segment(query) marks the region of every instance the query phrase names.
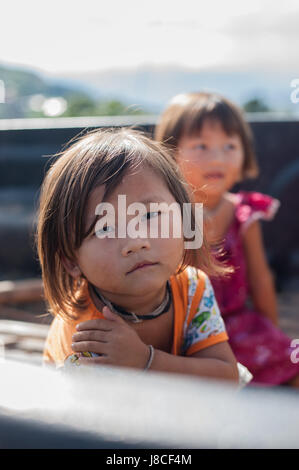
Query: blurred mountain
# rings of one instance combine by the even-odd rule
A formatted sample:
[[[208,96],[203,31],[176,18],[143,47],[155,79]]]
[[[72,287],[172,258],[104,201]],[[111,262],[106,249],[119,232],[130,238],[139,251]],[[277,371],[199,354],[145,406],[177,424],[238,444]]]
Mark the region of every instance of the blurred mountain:
[[[208,69],[198,70],[175,66],[145,66],[136,68],[107,70],[105,71],[52,75],[30,69],[23,69],[0,65],[0,79],[5,83],[6,107],[0,103],[0,117],[29,117],[48,114],[41,109],[46,98],[56,97],[60,98],[60,103],[50,103],[49,117],[52,109],[59,115],[92,115],[137,113],[160,113],[170,99],[177,94],[182,92],[206,90],[220,92],[240,105],[260,103],[268,110],[294,113],[298,111],[290,99],[291,89],[290,84],[293,77],[280,71],[263,72],[259,70],[228,70]]]
[[[197,70],[176,66],[145,66],[133,69],[118,69],[96,72],[72,74],[64,75],[64,78],[72,79],[72,83],[79,83],[87,85],[97,93],[115,97],[138,105],[145,106],[155,112],[160,112],[171,98],[177,94],[182,92],[206,90],[220,92],[240,105],[252,99],[261,99],[271,110],[284,111],[290,111],[294,108],[290,100],[291,89],[290,84],[292,77],[278,70],[265,72],[259,70],[245,71],[210,69]]]
[[[0,65],[0,79],[5,83],[6,93],[6,100],[12,100],[18,97],[23,97],[36,94],[42,94],[46,96],[67,96],[73,93],[77,89],[78,85],[73,83],[69,80],[51,79],[44,74],[31,70],[17,68]],[[82,86],[78,88],[81,90]]]
[[[0,79],[4,85],[5,92],[4,103],[0,103],[0,117],[8,118],[21,117],[31,117],[39,114],[43,115],[42,110],[42,105],[50,98],[58,98],[65,101],[75,94],[82,93],[83,85],[73,85],[71,81],[66,81],[58,79],[51,79],[44,74],[33,70],[16,67],[0,65]]]
[[[46,117],[50,117],[63,116],[67,117],[76,116],[90,116],[136,114],[142,114],[143,110],[129,105],[131,104],[114,98],[114,96],[110,99],[104,89],[102,94],[94,87],[83,81],[60,77],[54,77],[43,72],[9,66],[0,65],[0,118]]]

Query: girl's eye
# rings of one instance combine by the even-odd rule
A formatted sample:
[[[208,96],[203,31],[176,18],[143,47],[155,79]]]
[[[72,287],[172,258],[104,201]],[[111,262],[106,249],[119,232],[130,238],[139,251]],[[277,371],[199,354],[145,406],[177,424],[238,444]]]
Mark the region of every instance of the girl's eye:
[[[142,219],[143,221],[151,219],[158,216],[158,215],[162,213],[159,211],[155,211],[151,212],[147,212],[143,217],[142,215]]]
[[[224,147],[225,152],[226,151],[235,150],[236,146],[234,145],[236,144],[230,143],[228,145],[227,143]]]
[[[105,225],[105,226],[100,229],[99,228],[96,232],[95,230],[95,235],[98,237],[102,237],[107,234],[110,233],[114,232],[114,227]]]
[[[200,144],[199,144],[194,147],[194,150],[197,151],[202,151],[207,149],[207,148],[206,144],[202,144],[204,143]]]

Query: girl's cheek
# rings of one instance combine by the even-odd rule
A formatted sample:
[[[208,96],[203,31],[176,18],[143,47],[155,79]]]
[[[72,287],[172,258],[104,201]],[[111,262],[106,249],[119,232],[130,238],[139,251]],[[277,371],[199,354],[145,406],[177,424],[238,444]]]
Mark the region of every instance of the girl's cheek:
[[[197,186],[201,184],[201,169],[198,164],[189,160],[186,160],[181,157],[180,158],[177,162],[181,172],[188,183],[192,185]]]
[[[241,180],[242,178],[243,160],[241,159],[237,160],[239,161],[232,162],[230,169],[231,178],[235,180],[235,182],[237,182]]]
[[[180,157],[176,160],[179,167],[185,178],[191,179],[195,177],[196,178],[200,178],[205,170],[206,165],[207,165],[206,161],[203,161],[199,162],[198,158],[194,157],[190,157],[186,158],[184,156],[180,155]]]
[[[240,170],[243,168],[245,156],[244,158],[244,152],[240,150],[241,151],[236,152],[230,160],[229,162],[231,167],[237,169],[235,170]]]
[[[178,165],[181,169],[182,171],[182,169],[187,167],[189,162],[189,159],[186,158],[184,154],[179,147],[178,150],[175,155],[175,160]]]

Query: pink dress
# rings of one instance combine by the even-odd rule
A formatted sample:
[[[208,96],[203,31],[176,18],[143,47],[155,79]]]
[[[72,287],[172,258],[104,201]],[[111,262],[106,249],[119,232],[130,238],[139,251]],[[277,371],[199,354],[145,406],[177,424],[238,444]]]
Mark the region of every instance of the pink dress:
[[[268,386],[281,384],[290,380],[299,374],[299,362],[295,363],[291,361],[291,355],[294,350],[291,346],[292,340],[261,314],[255,311],[248,305],[249,294],[249,287],[246,272],[246,262],[242,246],[242,234],[253,221],[260,219],[270,220],[279,206],[279,201],[263,194],[255,192],[241,192],[237,193],[235,215],[224,241],[224,254],[219,259],[224,260],[235,268],[235,272],[227,279],[223,280],[211,278],[217,300],[229,337],[229,342],[238,361],[247,367],[253,375],[252,384]]]

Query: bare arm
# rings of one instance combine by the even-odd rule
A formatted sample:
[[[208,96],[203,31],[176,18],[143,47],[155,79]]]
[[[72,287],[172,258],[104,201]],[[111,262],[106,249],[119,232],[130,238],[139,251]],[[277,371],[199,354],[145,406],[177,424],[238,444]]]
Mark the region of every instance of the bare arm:
[[[226,380],[238,381],[238,372],[236,360],[228,342],[223,342],[210,346],[188,357],[175,356],[156,349],[151,369],[151,370],[184,374],[189,375],[201,376]]]
[[[244,234],[243,239],[244,249],[246,258],[248,279],[253,302],[255,309],[272,321],[274,325],[278,325],[278,316],[276,294],[272,275],[266,259],[260,223],[257,221],[251,224]]]
[[[149,357],[149,348],[140,338],[135,330],[121,318],[104,307],[103,312],[106,319],[95,319],[80,323],[77,327],[77,332],[73,336],[72,348],[74,352],[91,351],[102,356],[88,358],[80,357],[80,363],[87,364],[93,364],[112,365],[144,369]],[[209,346],[190,356],[178,356],[156,349],[150,370],[221,379],[238,381],[238,371],[234,355],[227,341]]]

